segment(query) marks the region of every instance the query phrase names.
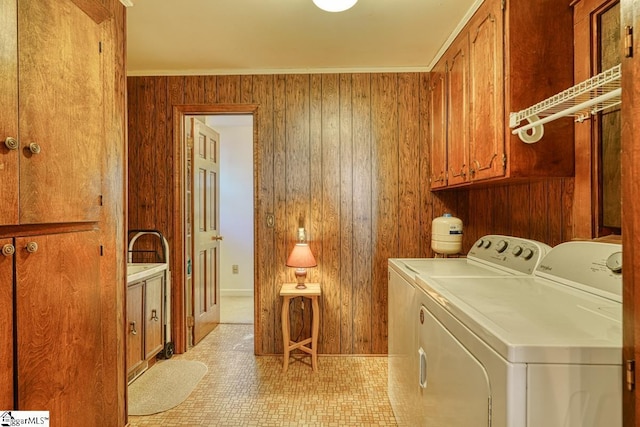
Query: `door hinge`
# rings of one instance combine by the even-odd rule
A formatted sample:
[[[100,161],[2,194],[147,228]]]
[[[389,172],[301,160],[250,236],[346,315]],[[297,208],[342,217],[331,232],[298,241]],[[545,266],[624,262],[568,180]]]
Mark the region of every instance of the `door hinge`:
[[[506,154],[503,153],[502,157],[502,161],[503,171],[506,171],[507,165],[507,159]]]
[[[501,10],[503,10],[503,12],[506,8],[506,0],[502,0],[501,5]]]
[[[104,246],[102,245],[100,245],[100,256],[104,256]]]
[[[631,26],[625,26],[624,33],[625,33],[624,38],[624,57],[629,58],[633,57],[633,27]]]
[[[628,391],[633,391],[635,387],[635,360],[627,360],[626,363],[626,387]]]
[[[187,327],[193,327],[195,322],[194,321],[194,317],[192,316],[187,316]]]
[[[99,195],[99,206],[103,206],[103,195]]]

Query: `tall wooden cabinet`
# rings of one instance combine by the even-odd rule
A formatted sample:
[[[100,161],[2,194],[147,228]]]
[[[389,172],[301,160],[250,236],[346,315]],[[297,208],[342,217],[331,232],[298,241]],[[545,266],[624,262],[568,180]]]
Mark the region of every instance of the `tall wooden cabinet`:
[[[573,172],[573,129],[571,120],[560,120],[546,127],[544,139],[536,144],[526,144],[510,133],[508,117],[510,112],[528,107],[573,84],[572,13],[568,3],[551,0],[532,2],[524,0],[485,0],[434,68],[434,78],[444,69],[446,78],[444,102],[432,102],[432,153],[442,152],[442,142],[434,133],[444,127],[440,135],[446,135],[446,173],[444,177],[435,175],[441,168],[442,158],[433,155],[431,186],[432,190],[473,184],[558,176],[571,176]],[[432,100],[441,96],[433,92],[438,86],[431,84]]]
[[[95,172],[101,170],[101,143],[103,138],[102,67],[100,49],[102,28],[70,1],[14,2],[4,1],[3,6],[11,11],[2,18],[8,21],[13,16],[13,28],[18,30],[9,39],[10,48],[5,47],[2,52],[3,81],[8,90],[8,99],[3,96],[2,145],[2,167],[0,173],[8,179],[2,181],[3,202],[0,209],[0,225],[97,221],[100,213],[101,175]],[[64,31],[71,27],[75,31]]]
[[[113,276],[117,266],[103,266],[105,250],[113,251],[112,240],[105,249],[101,231],[102,221],[115,215],[117,200],[108,202],[113,213],[103,212],[103,161],[105,154],[105,121],[103,55],[104,28],[70,0],[6,1],[0,2],[0,93],[0,268],[0,337],[3,343],[0,353],[0,409],[49,410],[51,425],[74,425],[81,419],[84,426],[117,425],[115,383],[109,376],[115,369],[115,358],[105,353],[105,330],[115,331],[112,315],[104,309],[115,301],[105,301],[106,289],[115,290],[113,284],[101,284],[101,276]],[[113,181],[123,180],[114,174]],[[123,140],[112,140],[114,146]]]

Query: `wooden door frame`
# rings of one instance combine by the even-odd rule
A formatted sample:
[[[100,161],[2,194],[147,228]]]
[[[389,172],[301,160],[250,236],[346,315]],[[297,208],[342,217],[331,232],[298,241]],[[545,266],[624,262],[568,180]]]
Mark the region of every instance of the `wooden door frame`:
[[[623,382],[626,377],[627,361],[634,364],[635,371],[629,375],[634,381],[629,390],[626,383],[623,387],[623,427],[637,426],[640,409],[640,396],[638,392],[638,365],[640,357],[640,314],[640,266],[637,262],[637,248],[640,238],[640,204],[637,200],[638,186],[638,177],[640,170],[640,126],[637,119],[640,106],[634,103],[639,101],[640,87],[638,80],[640,69],[640,39],[639,35],[640,21],[640,0],[620,0],[622,41],[624,37],[625,26],[632,26],[633,53],[630,57],[622,56],[622,91],[623,101],[621,109],[622,113],[622,157],[621,161],[622,183],[622,228],[623,262],[625,266],[623,276],[623,337],[622,359],[623,367]]]
[[[171,224],[173,240],[171,249],[172,293],[171,299],[172,321],[171,329],[173,342],[177,353],[184,353],[187,349],[187,318],[184,262],[185,249],[184,230],[185,213],[184,204],[185,191],[184,172],[184,149],[182,140],[184,117],[188,115],[228,115],[251,114],[253,118],[253,163],[254,185],[254,236],[259,235],[259,222],[255,211],[257,206],[258,188],[257,166],[260,161],[260,152],[258,148],[257,124],[259,112],[259,104],[181,104],[173,106],[173,196],[174,216]],[[261,345],[261,336],[255,332],[260,330],[258,304],[260,300],[257,273],[258,269],[254,267],[254,354]],[[259,265],[259,242],[254,239],[254,265]]]

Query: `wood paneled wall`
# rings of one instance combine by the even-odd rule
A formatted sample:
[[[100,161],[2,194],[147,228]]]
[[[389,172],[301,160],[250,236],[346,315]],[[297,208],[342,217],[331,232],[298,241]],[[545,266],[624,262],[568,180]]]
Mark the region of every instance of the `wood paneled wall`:
[[[431,256],[430,233],[432,218],[448,211],[463,219],[465,224],[464,251],[481,235],[492,233],[512,234],[556,244],[571,237],[572,179],[559,179],[519,185],[430,193],[429,188],[428,116],[428,73],[387,73],[379,74],[346,74],[128,77],[129,120],[129,228],[159,228],[172,243],[171,226],[174,216],[172,177],[176,171],[172,156],[172,113],[174,104],[258,104],[255,147],[256,319],[256,353],[262,354],[282,353],[279,286],[285,281],[294,281],[293,272],[283,265],[295,241],[298,226],[304,226],[319,267],[309,270],[309,280],[322,283],[320,352],[326,354],[382,354],[387,352],[387,258]],[[293,305],[292,321],[301,317],[300,303]],[[276,225],[269,229],[265,218],[273,213]],[[309,327],[307,318],[303,325],[292,323],[292,331]]]

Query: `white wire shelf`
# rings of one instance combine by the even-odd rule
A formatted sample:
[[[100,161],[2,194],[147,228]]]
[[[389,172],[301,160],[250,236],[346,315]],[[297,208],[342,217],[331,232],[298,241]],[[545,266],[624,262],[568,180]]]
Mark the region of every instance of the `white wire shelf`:
[[[559,118],[573,116],[577,122],[581,122],[603,110],[621,104],[621,66],[619,64],[594,76],[570,88],[521,111],[510,113],[510,128],[514,129],[511,134],[518,134],[523,142],[530,143],[540,141],[544,132],[543,125]],[[529,124],[520,126],[525,119]]]

